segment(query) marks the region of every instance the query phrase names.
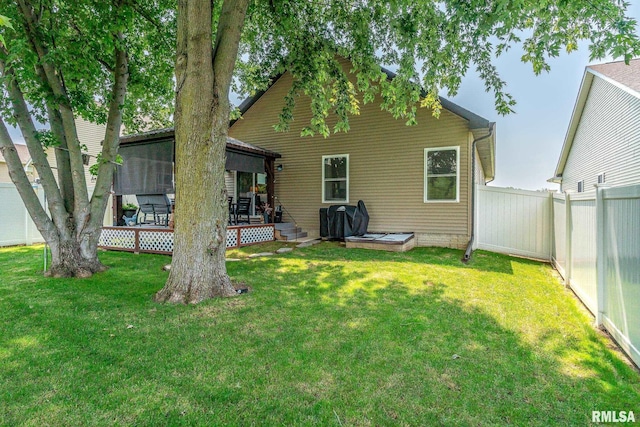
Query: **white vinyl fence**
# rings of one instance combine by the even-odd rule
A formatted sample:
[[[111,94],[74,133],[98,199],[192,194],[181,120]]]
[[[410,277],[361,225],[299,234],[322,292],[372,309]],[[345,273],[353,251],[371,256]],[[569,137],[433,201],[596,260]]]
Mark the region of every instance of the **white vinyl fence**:
[[[0,183],[0,202],[2,206],[0,210],[0,246],[23,245],[45,242],[30,217],[14,184]],[[44,203],[44,192],[39,186],[33,187],[41,202]]]
[[[475,235],[477,248],[551,261],[571,288],[596,318],[596,324],[604,326],[636,363],[640,366],[640,184],[635,186],[612,188],[600,187],[591,192],[564,195],[544,192],[536,192],[490,187],[478,187]]]
[[[529,257],[549,261],[551,254],[552,219],[551,210],[551,193],[509,189],[495,187],[477,186],[476,233],[475,242],[476,248],[497,252]]]
[[[594,192],[566,195],[555,195],[553,200],[556,229],[564,229],[563,236],[555,235],[552,261],[567,283],[596,317],[596,323],[603,326],[639,366],[640,363],[640,185],[613,188],[599,187]]]

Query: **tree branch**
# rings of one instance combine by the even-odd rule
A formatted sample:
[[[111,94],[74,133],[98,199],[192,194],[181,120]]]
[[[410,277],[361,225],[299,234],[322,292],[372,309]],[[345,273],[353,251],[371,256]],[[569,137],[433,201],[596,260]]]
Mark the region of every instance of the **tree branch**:
[[[136,0],[131,0],[129,4],[133,7],[133,9],[137,12],[147,21],[154,27],[159,34],[165,33],[165,30],[163,30],[163,25],[151,16]],[[161,38],[161,39],[169,49],[173,50],[173,46],[169,43],[169,39],[165,38]]]
[[[99,52],[95,51],[94,50],[93,55],[94,59],[104,67],[108,72],[112,73],[116,72],[115,71],[114,67],[110,64],[109,64],[98,56]],[[75,22],[71,21],[70,26],[74,29],[78,36],[82,38],[86,37],[85,35]]]
[[[43,69],[47,84],[57,101],[68,150],[69,150],[69,160],[74,193],[74,207],[73,212],[77,228],[86,222],[89,211],[88,193],[84,171],[84,166],[73,113],[62,78],[62,74],[45,58],[48,52],[38,33],[39,22],[31,4],[25,0],[18,0],[18,4],[25,22],[25,31]]]
[[[238,53],[239,45],[249,1],[247,0],[227,0],[223,3],[221,13],[218,24],[213,50],[214,90],[214,95],[219,98],[218,102],[224,102],[228,107],[228,99],[230,86]]]
[[[57,186],[56,182],[41,144],[37,137],[37,133],[22,92],[16,80],[15,74],[10,68],[6,68],[3,60],[0,60],[0,73],[5,79],[5,86],[10,96],[15,118],[20,128],[35,167],[42,182],[44,190],[48,197],[49,210],[52,212],[52,218],[65,219],[68,217],[61,194]],[[57,224],[59,229],[64,228],[64,224]]]
[[[114,75],[114,80],[107,121],[107,126],[101,155],[102,161],[98,169],[98,174],[91,201],[91,224],[99,228],[102,222],[102,216],[108,200],[105,196],[111,188],[114,171],[114,165],[120,140],[120,130],[122,122],[122,108],[127,88],[129,73],[127,52],[118,47],[124,38],[124,34],[120,32],[114,35],[115,43],[115,59],[116,65]]]
[[[12,141],[2,117],[0,117],[0,151],[5,159],[8,167],[9,174],[17,189],[27,209],[38,229],[47,241],[54,240],[56,231],[55,226],[40,203],[40,201],[33,189]]]

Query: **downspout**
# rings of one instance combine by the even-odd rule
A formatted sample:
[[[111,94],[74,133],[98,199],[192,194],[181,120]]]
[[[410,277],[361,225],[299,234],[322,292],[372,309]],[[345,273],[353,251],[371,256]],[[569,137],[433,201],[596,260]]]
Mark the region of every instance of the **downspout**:
[[[471,162],[472,160],[471,187],[471,233],[470,238],[462,260],[464,263],[468,262],[471,258],[473,250],[474,235],[475,229],[475,212],[476,214],[475,197],[476,188],[475,180],[476,144],[481,141],[490,138],[493,134],[495,123],[490,123],[489,128],[489,134],[474,140],[472,144],[472,155]]]

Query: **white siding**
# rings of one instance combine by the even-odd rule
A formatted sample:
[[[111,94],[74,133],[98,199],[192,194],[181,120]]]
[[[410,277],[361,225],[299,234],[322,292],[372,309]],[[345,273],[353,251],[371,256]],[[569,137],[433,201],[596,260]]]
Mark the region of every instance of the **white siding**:
[[[562,184],[562,191],[577,191],[577,182],[584,179],[585,191],[591,191],[599,173],[606,173],[606,186],[619,186],[640,183],[640,111],[640,99],[600,78],[595,76],[579,123],[563,173]]]
[[[80,144],[83,144],[87,146],[87,152],[90,156],[89,166],[85,166],[85,178],[88,186],[93,186],[92,177],[89,172],[89,167],[96,163],[96,155],[101,152],[105,133],[106,129],[106,125],[100,125],[89,122],[81,118],[76,118],[76,127]],[[47,150],[47,157],[51,166],[56,167],[56,150],[52,148]],[[54,169],[54,174],[57,179],[57,174]]]
[[[90,156],[89,166],[85,166],[85,177],[88,185],[92,186],[92,177],[89,172],[89,167],[96,163],[96,155],[102,151],[102,142],[104,139],[106,129],[106,125],[100,125],[83,120],[85,119],[78,118],[76,121],[76,126],[79,140],[81,144],[85,144],[87,147],[87,152]]]

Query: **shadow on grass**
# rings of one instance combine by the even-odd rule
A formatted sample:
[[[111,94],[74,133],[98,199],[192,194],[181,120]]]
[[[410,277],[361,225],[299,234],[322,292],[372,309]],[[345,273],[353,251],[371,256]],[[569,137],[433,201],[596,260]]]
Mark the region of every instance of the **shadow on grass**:
[[[405,263],[410,262],[424,264],[469,268],[480,271],[513,274],[511,263],[512,258],[485,251],[475,251],[471,260],[468,264],[462,262],[464,251],[445,248],[425,247],[418,247],[403,253],[381,251],[365,249],[348,249],[338,242],[324,242],[301,250],[297,249],[288,255],[294,257],[300,256],[306,259],[314,259],[320,261],[360,261],[375,260],[387,262],[400,262]],[[524,259],[525,263],[537,264],[538,262]],[[258,248],[253,250],[259,252]]]
[[[452,295],[453,288],[442,269],[451,265],[385,256],[368,256],[363,261],[348,255],[338,262],[313,248],[287,256],[229,264],[230,275],[251,285],[254,292],[238,298],[210,301],[194,307],[155,305],[150,296],[164,284],[163,273],[157,273],[167,258],[108,253],[106,262],[117,266],[96,280],[56,282],[42,280],[28,286],[12,288],[0,298],[0,424],[261,425],[395,425],[587,425],[593,410],[638,410],[638,376],[623,365],[587,327],[579,331],[552,330],[540,335],[535,346],[482,310]],[[487,274],[467,267],[457,272],[472,285],[475,278],[466,274]]]

